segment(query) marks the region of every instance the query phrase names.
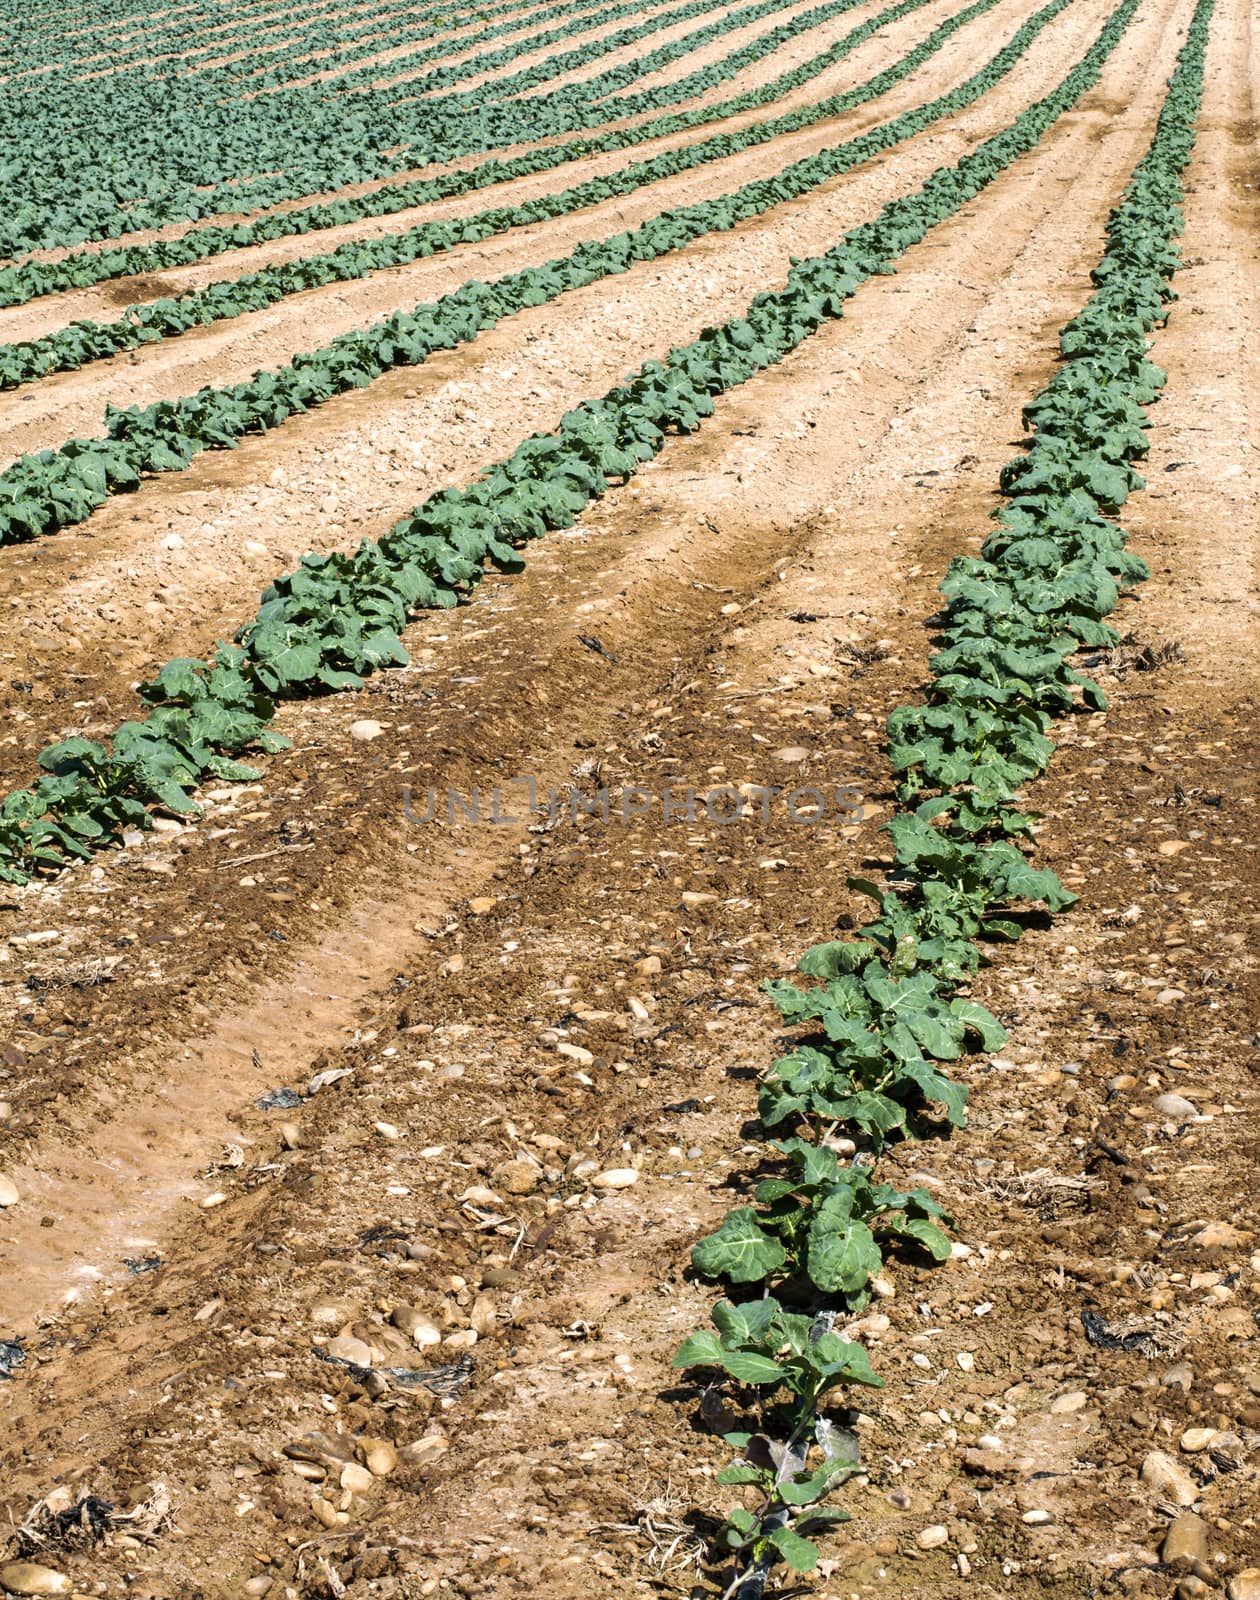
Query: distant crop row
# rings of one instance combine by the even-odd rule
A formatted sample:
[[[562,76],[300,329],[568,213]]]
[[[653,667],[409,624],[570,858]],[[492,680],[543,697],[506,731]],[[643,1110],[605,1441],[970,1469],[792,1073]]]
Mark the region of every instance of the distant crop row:
[[[281,20],[240,16],[211,39],[204,31],[171,27],[160,40],[149,38],[124,52],[110,51],[107,63],[94,61],[82,64],[78,71],[122,70],[151,61],[156,44],[164,55],[163,68],[186,80],[195,74],[203,92],[214,90],[258,92],[320,71],[344,72],[351,63],[414,41],[437,40],[424,55],[426,61],[471,48],[579,9],[593,10],[592,0],[570,0],[538,9],[526,0],[502,0],[496,5],[462,9],[434,3],[418,8],[412,0],[385,0],[368,10],[356,9],[349,18],[321,3],[283,11]],[[190,50],[191,39],[210,41]],[[223,65],[215,65],[231,54],[235,59]],[[463,32],[482,24],[480,32]]]
[[[249,222],[197,228],[177,239],[114,249],[82,249],[55,262],[29,262],[0,269],[0,306],[22,304],[36,297],[115,278],[189,264],[232,250],[395,213],[434,200],[453,197],[516,178],[553,169],[588,156],[630,148],[653,139],[683,132],[773,103],[834,65],[878,28],[926,4],[929,0],[898,0],[869,22],[850,32],[840,41],[764,86],[701,109],[656,117],[636,127],[615,129],[601,135],[538,148],[511,159],[492,158],[469,169],[446,172],[432,178],[382,186],[368,194],[270,214]],[[658,102],[656,96],[620,97],[604,102],[591,116],[612,121],[653,108],[646,101],[662,104],[704,93],[772,52],[797,34],[829,21],[854,7],[860,0],[826,0],[791,23],[778,26],[713,65],[690,74]]]
[[[259,95],[208,101],[202,89],[165,76],[131,75],[77,83],[69,95],[44,92],[0,97],[0,134],[6,141],[0,196],[7,202],[0,223],[0,254],[64,246],[223,212],[240,212],[511,144],[598,125],[623,113],[597,103],[728,33],[782,10],[791,0],[759,0],[729,12],[726,0],[688,0],[599,39],[554,54],[482,89],[437,94],[434,76],[388,89],[351,92],[355,84],[297,86]],[[719,19],[573,85],[521,99],[525,92],[716,9]],[[603,18],[642,15],[640,0],[619,0]],[[674,103],[675,85],[649,92],[647,110]],[[525,34],[506,48],[511,56],[528,54],[532,37]],[[580,16],[558,32],[579,34],[589,24]]]
[[[960,29],[992,9],[998,0],[978,0],[944,22],[896,63],[859,86],[796,111],[668,151],[649,160],[518,205],[492,208],[465,218],[423,222],[402,233],[346,243],[331,252],[274,265],[174,297],[129,307],[123,316],[108,324],[80,321],[31,341],[0,346],[0,388],[14,387],[200,327],[256,311],[311,287],[353,280],[517,228],[567,215],[832,118],[882,95],[928,60]],[[728,226],[801,194],[967,105],[995,81],[987,69],[957,88],[845,144],[793,164],[720,200],[669,211],[633,233],[630,254],[614,250],[612,270],[624,270],[624,261],[648,259],[663,238],[672,251],[701,231]],[[997,60],[1011,66],[1038,31],[1070,2],[1057,0],[1023,28]],[[903,0],[849,34],[854,48],[894,14],[918,7],[924,0]],[[556,277],[560,261],[546,267],[556,288],[574,285]],[[587,264],[596,246],[587,245]]]
[[[337,51],[337,61],[317,63],[306,71],[341,65],[347,45],[378,36],[383,28],[396,31],[372,47],[379,51],[408,39],[443,34],[495,18],[516,16],[507,28],[531,26],[540,13],[530,11],[530,0],[501,0],[496,6],[473,9],[445,6],[439,0],[420,8],[411,0],[383,0],[370,9],[356,9],[351,20],[344,20],[322,0],[301,7],[239,6],[232,13],[210,12],[211,27],[202,27],[196,14],[182,10],[139,32],[122,31],[117,24],[75,32],[51,27],[40,30],[27,26],[14,42],[20,72],[54,68],[71,81],[89,73],[116,72],[160,62],[162,70],[185,76],[229,55],[242,54],[242,59],[222,70],[225,81],[258,73],[249,87],[266,87],[276,66],[314,52]]]

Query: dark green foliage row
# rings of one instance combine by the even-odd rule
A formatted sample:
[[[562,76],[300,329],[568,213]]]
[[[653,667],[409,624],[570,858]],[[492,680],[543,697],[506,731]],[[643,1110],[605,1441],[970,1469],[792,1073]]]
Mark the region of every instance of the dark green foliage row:
[[[388,185],[363,196],[313,205],[236,224],[204,226],[177,239],[141,246],[79,251],[53,263],[31,262],[0,269],[0,306],[22,304],[36,297],[121,277],[185,265],[229,251],[385,215],[557,167],[591,155],[619,150],[691,129],[770,104],[820,74],[871,35],[866,24],[815,57],[758,90],[749,91],[706,109],[661,116],[637,127],[537,149],[508,160],[492,158],[471,169],[446,173],[435,178]],[[795,36],[792,25],[783,25],[678,85],[678,99],[704,92]],[[851,9],[861,0],[827,0],[799,18],[799,31],[818,26]],[[609,102],[609,121],[637,113],[624,100]],[[908,9],[915,9],[928,0],[913,0]],[[890,12],[879,14],[886,23]]]
[[[135,305],[110,324],[80,321],[33,340],[0,346],[0,388],[11,388],[204,326],[261,309],[308,288],[356,279],[523,226],[563,216],[826,120],[878,97],[918,68],[964,26],[991,9],[997,0],[977,0],[965,10],[946,20],[900,60],[864,84],[800,110],[666,152],[650,160],[516,206],[492,208],[466,218],[421,223],[403,233],[344,244],[333,251],[272,266],[175,297]],[[973,78],[969,83],[841,147],[790,167],[727,198],[741,208],[732,215],[726,200],[668,213],[670,248],[677,248],[673,227],[690,217],[722,227],[765,209],[765,204],[790,198],[858,163],[966,104],[971,85],[986,90],[990,80]],[[924,0],[901,0],[850,34],[855,44],[894,17],[921,5]],[[1009,61],[1033,35],[1026,31],[1010,46]],[[756,211],[746,209],[745,198],[755,196]],[[1060,0],[1052,15],[1070,2]]]

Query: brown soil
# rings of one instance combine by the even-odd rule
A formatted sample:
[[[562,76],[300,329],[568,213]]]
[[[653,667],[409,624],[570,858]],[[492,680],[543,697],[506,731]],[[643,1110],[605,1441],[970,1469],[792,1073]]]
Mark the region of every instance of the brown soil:
[[[714,1299],[686,1270],[688,1252],[756,1172],[755,1079],[777,1052],[775,1018],[758,986],[862,909],[845,878],[886,858],[883,717],[922,681],[937,583],[952,556],[977,548],[1025,400],[1053,369],[1057,330],[1086,296],[1107,213],[1145,142],[1189,7],[1152,3],[1079,111],[788,360],[720,401],[715,416],[465,608],[409,630],[413,667],[281,717],[296,746],[249,789],[213,791],[205,820],[3,898],[0,1167],[21,1193],[0,1230],[4,1313],[29,1359],[3,1384],[5,1504],[15,1524],[57,1486],[125,1506],[168,1492],[174,1515],[151,1536],[47,1554],[84,1595],[280,1596],[713,1594],[696,1558],[733,1495],[713,1482],[730,1424],[669,1363]],[[827,1542],[813,1595],[1167,1599],[1222,1592],[1260,1550],[1260,1227],[1255,1012],[1258,503],[1256,49],[1243,0],[1219,0],[1188,203],[1180,302],[1154,350],[1170,376],[1126,523],[1154,576],[1118,613],[1127,644],[1097,667],[1111,709],[1066,725],[1037,804],[1040,857],[1083,896],[1076,910],[1001,952],[974,990],[1011,1028],[1007,1049],[970,1067],[970,1128],[887,1156],[885,1173],[938,1187],[963,1246],[943,1268],[898,1258],[859,1328],[886,1383],[854,1417],[865,1473],[838,1496],[854,1521]],[[3,551],[14,616],[3,637],[10,702],[6,784],[59,728],[118,719],[142,663],[211,638],[296,542],[331,542],[310,508],[335,490],[345,542],[487,459],[628,364],[782,279],[783,263],[979,138],[1058,76],[1102,13],[1094,6],[1043,37],[1028,68],[969,116],[773,219],[504,326],[472,349],[168,481],[38,549]],[[861,790],[863,817],[794,825],[780,808],[727,825],[660,812],[504,825],[407,821],[403,796],[503,785],[518,774],[577,791],[823,783]],[[1138,1476],[1153,1449],[1192,1472],[1208,1549],[1197,1577],[1160,1563],[1171,1510]],[[340,1467],[284,1454],[313,1429],[347,1451],[425,1443],[361,1493],[341,1489]],[[384,1364],[455,1369],[426,1387],[364,1379],[320,1354],[343,1329],[380,1347]],[[158,569],[164,538],[222,519],[214,559]],[[391,1349],[390,1313],[406,1305],[430,1317],[445,1343]],[[287,1112],[257,1101],[345,1068]],[[1170,1091],[1197,1108],[1182,1122],[1153,1109]],[[1197,1452],[1181,1442],[1191,1427],[1231,1436]],[[623,1167],[639,1174],[624,1190],[592,1182]]]

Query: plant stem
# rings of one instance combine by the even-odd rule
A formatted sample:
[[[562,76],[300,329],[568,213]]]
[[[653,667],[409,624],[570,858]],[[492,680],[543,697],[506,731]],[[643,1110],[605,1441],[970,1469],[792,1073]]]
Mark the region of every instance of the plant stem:
[[[792,1433],[786,1443],[772,1488],[759,1514],[763,1534],[787,1525],[792,1509],[782,1500],[775,1506],[778,1488],[786,1478],[805,1472],[809,1449],[809,1433],[815,1420],[818,1396],[816,1392],[810,1395],[804,1404]],[[735,1575],[721,1600],[762,1600],[768,1576],[780,1558],[774,1552],[759,1558],[747,1573]]]

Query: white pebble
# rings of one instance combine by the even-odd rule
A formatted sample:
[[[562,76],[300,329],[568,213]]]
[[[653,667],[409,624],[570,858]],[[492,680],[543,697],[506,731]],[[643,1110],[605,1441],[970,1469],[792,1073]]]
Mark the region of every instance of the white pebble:
[[[592,1180],[593,1187],[608,1189],[621,1189],[629,1187],[637,1183],[639,1176],[638,1170],[633,1168],[623,1168],[619,1169],[610,1169],[600,1173]]]

